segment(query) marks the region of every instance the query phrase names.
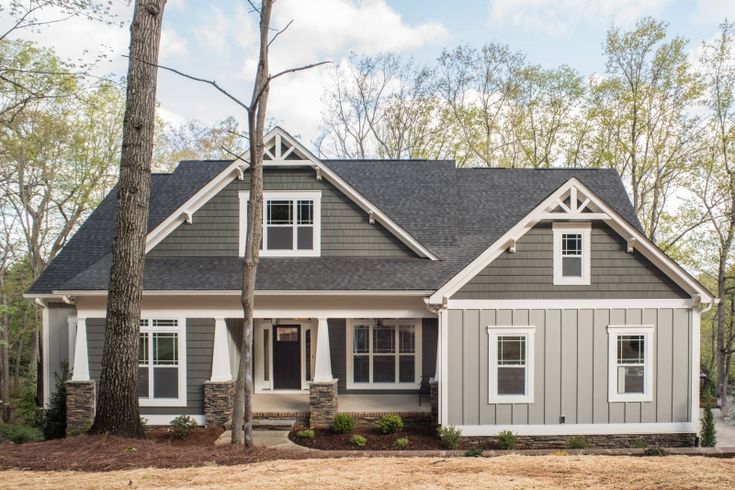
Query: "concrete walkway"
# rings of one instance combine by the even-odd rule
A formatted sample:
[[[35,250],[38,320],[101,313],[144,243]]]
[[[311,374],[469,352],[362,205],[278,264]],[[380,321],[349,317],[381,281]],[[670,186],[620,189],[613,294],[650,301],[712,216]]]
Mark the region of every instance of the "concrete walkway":
[[[289,431],[277,430],[253,430],[253,442],[256,447],[265,447],[275,449],[304,451],[308,451],[311,449],[293,443],[288,437]],[[231,438],[230,430],[226,430],[215,442],[215,446],[230,444]]]
[[[717,434],[717,442],[716,447],[735,447],[735,426],[725,423],[721,416],[720,409],[713,409],[713,412]]]

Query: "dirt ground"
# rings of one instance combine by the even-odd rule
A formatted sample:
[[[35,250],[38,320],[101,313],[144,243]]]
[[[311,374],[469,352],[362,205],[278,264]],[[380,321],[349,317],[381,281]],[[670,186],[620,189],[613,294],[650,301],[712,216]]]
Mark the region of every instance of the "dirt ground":
[[[11,470],[0,472],[0,488],[73,488],[77,490],[103,488],[180,488],[184,487],[281,489],[293,488],[448,488],[665,488],[735,488],[735,460],[676,456],[647,458],[599,456],[530,456],[510,455],[494,458],[382,458],[309,460],[295,461],[279,460],[224,467],[217,466],[171,469],[144,469],[102,472],[38,472]]]

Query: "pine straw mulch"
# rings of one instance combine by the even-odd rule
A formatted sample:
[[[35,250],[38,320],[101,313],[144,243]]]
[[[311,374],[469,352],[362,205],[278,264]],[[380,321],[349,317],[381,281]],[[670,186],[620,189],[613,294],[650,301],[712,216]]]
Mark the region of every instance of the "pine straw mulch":
[[[408,450],[445,450],[435,430],[430,427],[422,426],[416,427],[408,427],[398,432],[390,434],[383,434],[378,427],[356,427],[353,432],[345,434],[336,434],[328,429],[314,429],[315,435],[313,439],[300,438],[296,434],[304,427],[297,427],[289,433],[289,438],[298,445],[321,450],[398,450],[395,446],[395,441],[400,438],[407,438],[409,442]],[[367,441],[364,447],[357,447],[349,440],[356,434],[366,437]],[[457,449],[467,449],[473,446],[469,443],[463,441]]]
[[[65,472],[28,472],[13,470],[3,471],[0,487],[17,488],[73,488],[77,490],[104,488],[181,488],[196,487],[273,489],[338,488],[515,488],[735,488],[735,461],[711,458],[675,456],[650,458],[598,456],[534,456],[509,455],[494,458],[380,458],[305,460],[296,462],[278,460],[226,467],[210,466],[194,468],[162,469],[143,469],[95,473]]]
[[[167,429],[150,429],[145,440],[130,439],[101,435],[90,436],[85,435],[63,439],[15,445],[11,443],[0,444],[0,470],[8,469],[60,471],[68,470],[96,472],[150,467],[161,468],[179,468],[209,465],[235,465],[268,460],[302,458],[306,456],[297,452],[279,451],[263,448],[253,448],[246,450],[241,446],[226,445],[214,446],[214,442],[223,430],[198,428],[185,440],[176,440]]]

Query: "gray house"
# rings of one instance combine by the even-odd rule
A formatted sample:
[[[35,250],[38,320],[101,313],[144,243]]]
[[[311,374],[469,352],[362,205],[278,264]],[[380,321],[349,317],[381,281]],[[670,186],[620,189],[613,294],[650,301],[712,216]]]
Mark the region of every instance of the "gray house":
[[[266,135],[264,231],[255,305],[254,370],[256,417],[309,417],[313,425],[324,425],[339,410],[369,418],[383,412],[402,412],[406,416],[434,416],[438,424],[460,426],[465,437],[488,437],[508,428],[533,443],[577,433],[604,442],[647,438],[670,444],[691,444],[697,431],[700,312],[714,303],[713,295],[645,237],[618,174],[600,169],[459,169],[452,161],[320,160],[279,127]],[[239,161],[184,161],[170,174],[153,175],[140,340],[140,409],[151,424],[164,424],[180,414],[191,415],[202,424],[220,425],[229,420],[243,318],[239,297],[248,201],[248,169]],[[115,201],[113,189],[27,293],[44,306],[43,357],[46,402],[52,375],[64,360],[74,367],[69,400],[81,426],[92,416],[101,362]]]

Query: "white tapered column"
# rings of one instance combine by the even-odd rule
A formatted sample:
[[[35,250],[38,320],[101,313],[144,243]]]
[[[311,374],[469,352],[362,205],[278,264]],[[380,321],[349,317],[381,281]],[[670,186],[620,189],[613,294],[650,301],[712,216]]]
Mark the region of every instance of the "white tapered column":
[[[74,361],[73,366],[72,381],[90,381],[88,354],[86,319],[87,318],[77,318],[77,325],[74,352]]]
[[[315,367],[314,382],[328,382],[333,380],[331,362],[329,339],[329,333],[328,322],[326,318],[319,318],[318,323]]]
[[[226,322],[224,318],[216,318],[215,323],[214,342],[212,360],[212,368],[210,381],[215,382],[227,382],[232,381],[231,365],[230,360],[230,351],[228,343],[228,334]]]

